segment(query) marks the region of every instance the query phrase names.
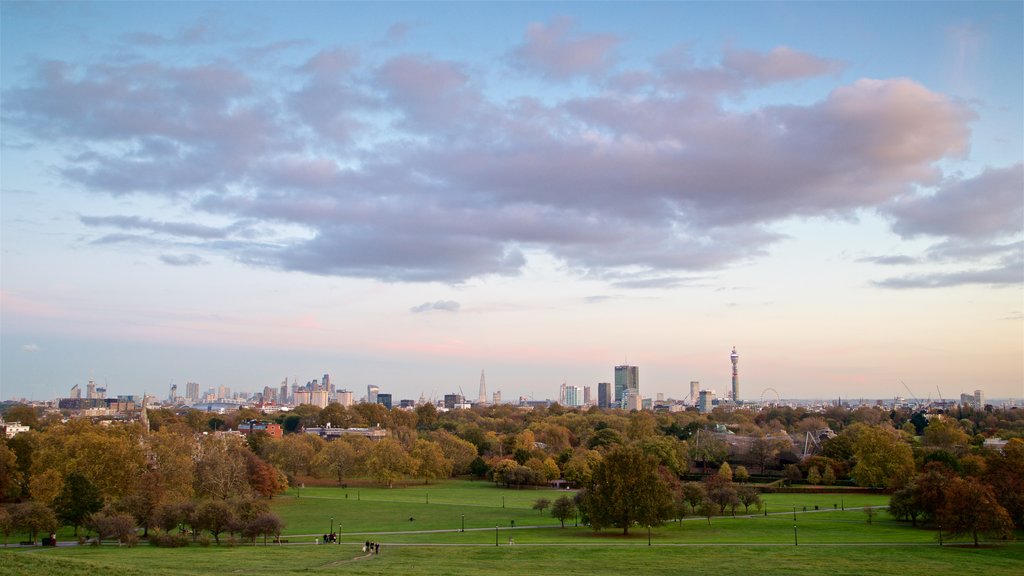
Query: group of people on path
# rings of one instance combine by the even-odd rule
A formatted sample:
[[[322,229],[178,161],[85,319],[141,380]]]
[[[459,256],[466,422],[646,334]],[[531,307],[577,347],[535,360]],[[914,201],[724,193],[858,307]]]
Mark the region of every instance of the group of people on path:
[[[367,540],[364,544],[363,551],[365,552],[369,552],[373,554],[379,554],[380,547],[380,543],[374,543]]]

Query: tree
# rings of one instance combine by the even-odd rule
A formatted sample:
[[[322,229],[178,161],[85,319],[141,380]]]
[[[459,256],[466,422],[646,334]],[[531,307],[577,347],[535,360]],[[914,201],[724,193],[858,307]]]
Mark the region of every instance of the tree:
[[[854,440],[854,446],[856,463],[851,473],[859,486],[874,487],[890,487],[904,484],[914,472],[914,464],[912,452],[909,446],[900,440],[897,433],[891,429],[864,426],[857,433]]]
[[[355,450],[350,443],[339,441],[333,441],[327,443],[317,456],[316,466],[326,470],[333,476],[337,478],[337,484],[342,484],[345,478],[355,471],[357,463],[357,456]]]
[[[135,519],[129,514],[100,511],[91,515],[87,523],[90,528],[97,532],[99,540],[114,538],[118,540],[119,545],[126,544],[133,547],[137,540]]]
[[[23,476],[19,467],[16,453],[8,447],[4,438],[0,437],[0,503],[16,501],[22,493],[22,488]]]
[[[694,441],[688,445],[690,450],[690,458],[696,462],[700,462],[705,474],[707,473],[707,468],[709,464],[713,465],[724,461],[728,453],[728,447],[726,443],[705,430],[699,430],[695,436]]]
[[[756,438],[751,444],[749,452],[750,457],[759,465],[762,475],[768,465],[774,465],[781,449],[782,445],[779,440],[770,437]]]
[[[252,539],[253,545],[258,536],[264,536],[264,545],[266,545],[267,536],[273,536],[278,539],[284,526],[284,524],[278,516],[269,512],[264,512],[259,514],[247,522],[243,529],[243,535]]]
[[[471,473],[470,467],[473,462],[478,456],[478,448],[472,443],[448,432],[442,430],[432,433],[433,441],[438,445],[446,458],[452,461],[452,469],[451,473],[455,475],[460,475]]]
[[[963,430],[958,421],[951,418],[939,417],[931,419],[924,431],[922,440],[925,445],[946,450],[955,454],[962,454],[969,442],[969,436]]]
[[[547,508],[551,505],[551,501],[546,498],[539,498],[534,501],[532,507],[534,510],[538,510],[543,515],[543,510]]]
[[[812,485],[816,485],[820,484],[822,479],[821,474],[817,466],[812,466],[808,472],[807,479],[808,483]]]
[[[412,460],[401,444],[390,438],[385,438],[374,445],[367,459],[367,469],[369,474],[378,482],[385,485],[389,488],[393,487],[395,481],[412,471]]]
[[[42,532],[47,533],[55,530],[59,524],[57,517],[49,507],[41,503],[31,501],[14,505],[10,510],[12,523],[16,530],[29,534],[29,540],[34,542],[38,533]]]
[[[735,486],[732,481],[721,475],[717,474],[706,477],[705,482],[705,490],[707,495],[707,499],[719,506],[720,513],[724,513],[725,509],[738,504],[739,500]]]
[[[754,506],[756,510],[761,510],[762,502],[758,489],[752,486],[745,486],[747,485],[737,487],[737,495],[739,500],[744,506],[744,512],[745,514],[749,512],[749,507]]]
[[[196,510],[196,528],[208,531],[213,535],[216,542],[219,546],[219,534],[232,527],[235,522],[235,517],[233,509],[226,502],[219,500],[209,500],[201,503]]]
[[[469,471],[474,476],[482,478],[488,474],[491,470],[490,466],[480,457],[478,455],[470,464]]]
[[[921,491],[916,481],[912,481],[905,486],[893,492],[890,498],[888,511],[890,515],[900,520],[910,520],[913,526],[917,527],[917,520],[923,511],[920,495]]]
[[[735,468],[733,474],[734,480],[738,482],[744,482],[749,481],[750,475],[746,467],[740,465]]]
[[[440,447],[433,442],[423,439],[419,439],[414,443],[411,455],[413,462],[416,476],[421,477],[426,485],[433,479],[451,477],[453,462],[445,456]]]
[[[52,506],[58,518],[62,523],[73,527],[75,536],[78,534],[78,530],[92,514],[99,511],[103,506],[103,501],[98,489],[87,479],[82,475],[76,472],[72,472],[65,479],[62,490],[54,500]]]
[[[733,474],[731,466],[727,462],[723,462],[718,471],[718,475],[729,482],[733,482]]]
[[[687,482],[682,485],[681,491],[683,500],[689,504],[693,513],[697,513],[697,508],[706,497],[706,492],[703,485],[698,482]]]
[[[998,501],[1002,505],[1018,528],[1024,528],[1024,440],[1017,438],[1013,438],[1003,448],[1002,453],[994,452],[986,459],[987,471],[985,477],[986,481],[991,485]]]
[[[583,502],[592,525],[597,531],[609,525],[621,528],[626,536],[632,524],[649,525],[660,525],[671,516],[673,505],[670,491],[659,475],[655,459],[644,454],[639,448],[623,446],[612,449],[594,469],[591,483],[587,486]]]
[[[979,533],[1007,539],[1013,535],[1013,523],[1008,513],[999,503],[991,487],[974,478],[964,478],[954,477],[948,487],[945,503],[939,514],[940,528],[953,535],[971,534],[975,546],[979,546]]]
[[[239,439],[227,437],[208,436],[203,438],[197,449],[198,455],[195,465],[195,475],[193,479],[194,492],[199,497],[225,500],[233,496],[248,495],[251,490],[249,481],[246,455],[249,451]]]
[[[4,537],[4,545],[6,548],[8,536],[14,531],[14,522],[10,513],[4,508],[0,506],[0,533],[2,533]]]
[[[562,529],[565,527],[565,521],[576,513],[576,506],[572,498],[564,495],[556,499],[552,505],[552,511],[551,513],[553,517],[560,520]]]
[[[822,484],[829,486],[834,485],[836,481],[836,477],[834,469],[829,465],[825,465],[825,469],[821,479]]]

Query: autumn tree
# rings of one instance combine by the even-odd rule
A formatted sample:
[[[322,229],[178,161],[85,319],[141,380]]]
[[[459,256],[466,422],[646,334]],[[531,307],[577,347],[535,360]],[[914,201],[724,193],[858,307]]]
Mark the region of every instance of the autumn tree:
[[[1013,523],[1008,513],[999,503],[991,487],[974,478],[964,478],[954,477],[948,487],[946,501],[939,514],[940,529],[954,535],[970,535],[975,546],[979,546],[979,534],[989,535],[1000,538],[1013,537]]]
[[[386,438],[376,443],[371,450],[366,463],[368,472],[377,482],[385,485],[389,488],[393,487],[395,481],[407,474],[413,469],[413,461],[403,447],[393,439]]]
[[[116,539],[119,545],[126,544],[133,546],[137,541],[137,537],[135,520],[130,514],[104,511],[100,511],[91,515],[87,522],[87,526],[96,532],[99,540]]]
[[[337,484],[342,484],[345,478],[355,472],[357,463],[357,455],[355,450],[350,443],[338,440],[339,441],[328,442],[321,452],[317,455],[316,467],[321,468],[327,471],[333,476],[337,478]]]
[[[720,513],[724,513],[725,509],[739,503],[739,499],[737,493],[735,485],[730,479],[723,475],[719,474],[710,475],[705,478],[704,487],[708,499],[719,507]]]
[[[196,510],[196,522],[195,527],[199,529],[208,531],[214,538],[219,546],[219,534],[232,527],[235,521],[234,509],[222,500],[208,500],[199,504]]]
[[[744,514],[748,513],[750,506],[754,506],[756,510],[760,510],[762,505],[760,493],[754,486],[745,485],[736,487],[737,496],[739,501],[744,507]]]
[[[681,496],[684,501],[689,504],[693,513],[697,513],[697,508],[706,497],[706,492],[702,484],[698,482],[685,482],[681,488]]]
[[[647,525],[662,525],[671,515],[673,504],[669,489],[659,475],[656,460],[636,447],[623,446],[612,449],[594,470],[591,482],[586,489],[583,504],[592,525],[597,531],[608,526],[622,527],[623,535],[627,535],[632,524]]]
[[[22,486],[23,478],[22,473],[18,466],[16,453],[8,447],[5,437],[0,437],[0,503],[12,502],[18,499],[22,492]]]
[[[423,480],[426,485],[432,480],[439,478],[448,478],[451,474],[453,464],[451,460],[445,457],[440,447],[433,442],[423,439],[417,439],[414,444],[411,455],[415,469],[415,475]]]
[[[47,506],[38,502],[30,501],[14,505],[10,508],[11,522],[15,529],[29,534],[29,540],[34,542],[39,532],[48,533],[55,530],[59,525],[58,519],[52,510]]]
[[[278,516],[269,512],[263,512],[247,522],[243,528],[243,535],[251,539],[254,545],[258,536],[263,536],[265,546],[268,535],[279,539],[280,534],[284,527],[284,524]]]
[[[532,506],[532,509],[537,510],[542,514],[544,509],[548,508],[551,504],[550,500],[542,497],[535,500]]]
[[[445,457],[452,461],[452,474],[459,475],[470,473],[470,466],[473,461],[478,455],[477,447],[473,444],[455,435],[443,430],[439,430],[431,434],[431,438],[440,448]]]
[[[705,474],[709,465],[713,466],[724,461],[728,453],[728,448],[727,444],[706,430],[699,430],[695,435],[692,442],[688,443],[690,454],[690,458],[694,461],[700,463]]]
[[[987,470],[984,478],[992,487],[997,499],[1007,512],[1014,523],[1019,528],[1024,528],[1024,440],[1017,438],[1013,438],[1005,445],[1001,453],[997,452],[992,453],[986,460]]]
[[[196,496],[223,500],[238,495],[247,495],[250,491],[246,454],[248,450],[239,439],[230,437],[206,436],[198,446],[193,485]]]
[[[859,486],[872,487],[889,487],[905,483],[914,473],[914,462],[911,448],[900,439],[897,432],[890,428],[861,426],[854,438],[854,455],[856,463],[851,473]]]
[[[565,527],[565,521],[569,518],[574,516],[576,511],[576,506],[573,499],[565,495],[563,495],[554,501],[551,507],[551,515],[560,521],[562,529]]]

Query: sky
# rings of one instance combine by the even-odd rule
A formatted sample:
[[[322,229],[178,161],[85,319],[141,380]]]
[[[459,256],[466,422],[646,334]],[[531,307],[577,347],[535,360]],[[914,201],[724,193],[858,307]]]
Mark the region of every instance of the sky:
[[[560,383],[584,387],[612,381],[615,364],[639,365],[641,394],[684,399],[693,380],[723,396],[730,387],[732,347],[739,353],[740,398],[949,398],[981,388],[989,398],[1024,398],[1024,4],[1017,2],[244,3],[4,2],[0,6],[0,398],[52,399],[93,379],[114,394],[166,395],[171,384],[254,391],[295,379],[301,384],[329,373],[333,382],[362,396],[370,383],[399,399],[459,392],[476,399],[482,370],[489,390],[507,400],[557,398]]]

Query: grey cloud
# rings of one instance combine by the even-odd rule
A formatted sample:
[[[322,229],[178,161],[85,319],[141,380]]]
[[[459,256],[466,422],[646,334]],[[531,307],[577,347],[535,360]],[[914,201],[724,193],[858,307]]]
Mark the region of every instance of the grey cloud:
[[[889,266],[906,265],[914,264],[919,262],[920,259],[909,256],[903,255],[891,255],[889,256],[880,256],[864,257],[857,260],[859,262],[872,263]]]
[[[948,272],[939,272],[893,277],[875,282],[878,287],[900,289],[939,288],[968,285],[1009,286],[1024,284],[1024,250],[1019,250],[1002,258],[993,266],[988,268],[973,268]]]
[[[920,235],[947,236],[969,238],[987,237],[1007,233],[1018,233],[1024,230],[1024,163],[1011,166],[999,168],[989,168],[975,177],[964,179],[954,178],[942,183],[932,194],[917,194],[900,197],[887,205],[885,209],[895,220],[893,230],[905,238]]]
[[[450,312],[457,312],[461,306],[457,301],[443,300],[445,301],[426,302],[420,305],[410,308],[410,311],[414,313],[421,313],[434,310]]]
[[[181,222],[163,222],[135,216],[80,216],[80,220],[83,224],[93,227],[111,227],[129,230],[142,230],[174,236],[192,237],[202,239],[216,239],[225,238],[228,234],[228,230],[193,223]]]
[[[166,254],[160,255],[159,259],[166,264],[174,266],[194,266],[207,263],[201,256],[193,254],[189,254],[175,255]]]
[[[652,66],[634,73],[628,93],[609,83],[602,92],[557,101],[530,94],[490,98],[479,69],[427,55],[401,55],[381,63],[363,64],[360,55],[332,49],[314,53],[279,79],[257,79],[240,62],[222,61],[176,68],[145,60],[89,64],[50,62],[39,65],[33,80],[4,91],[5,122],[38,139],[51,138],[72,150],[56,168],[67,182],[99,193],[163,195],[176,206],[247,224],[218,228],[124,216],[83,216],[83,224],[170,236],[190,252],[223,251],[248,264],[319,274],[407,281],[461,282],[477,276],[519,274],[529,252],[546,252],[580,273],[623,282],[615,273],[627,269],[646,281],[668,284],[680,273],[715,269],[758,258],[782,238],[772,227],[793,216],[828,217],[886,204],[915,184],[929,186],[938,180],[937,161],[965,152],[972,112],[908,79],[856,81],[811,104],[738,110],[725,106],[720,93],[835,71],[835,62],[785,48],[764,54],[733,51],[715,68]],[[617,39],[574,33],[570,22],[556,21],[536,29],[536,47],[569,47],[566,62],[540,59],[551,52],[535,52],[532,63],[557,76],[596,71],[608,63]],[[94,243],[142,242],[146,236],[120,233],[105,236]],[[289,231],[253,237],[256,227]]]

